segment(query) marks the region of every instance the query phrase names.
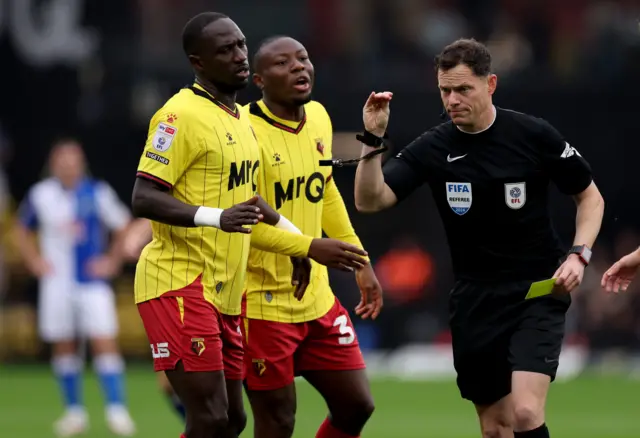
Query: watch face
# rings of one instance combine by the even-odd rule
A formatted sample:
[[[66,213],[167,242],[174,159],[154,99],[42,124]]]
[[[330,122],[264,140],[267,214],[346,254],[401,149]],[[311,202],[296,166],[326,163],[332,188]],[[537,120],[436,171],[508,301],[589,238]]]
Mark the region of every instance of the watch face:
[[[590,259],[592,255],[592,251],[586,246],[583,246],[582,256],[584,260],[588,263],[590,262]]]

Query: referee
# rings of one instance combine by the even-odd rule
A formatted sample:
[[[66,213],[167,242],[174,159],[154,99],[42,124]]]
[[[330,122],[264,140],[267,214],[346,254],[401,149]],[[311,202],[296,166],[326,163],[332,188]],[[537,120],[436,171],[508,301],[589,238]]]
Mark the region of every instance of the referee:
[[[498,79],[491,71],[491,55],[485,46],[472,39],[461,39],[447,46],[436,59],[438,82],[443,104],[451,120],[425,132],[382,167],[380,155],[361,161],[358,166],[355,187],[356,207],[363,212],[375,212],[392,207],[425,183],[429,185],[444,225],[452,256],[456,282],[450,294],[450,324],[457,381],[461,396],[475,404],[484,437],[544,438],[550,436],[545,420],[545,402],[550,382],[555,378],[564,332],[565,315],[571,303],[570,293],[580,284],[602,221],[604,202],[593,180],[588,162],[547,122],[536,117],[493,106],[492,99]],[[576,230],[573,247],[568,251],[564,250],[552,226],[548,211],[548,187],[551,181],[565,194],[572,196],[577,206]],[[363,156],[380,146],[388,124],[390,92],[371,94],[363,109],[365,131]],[[524,299],[534,281],[556,278],[554,294]]]

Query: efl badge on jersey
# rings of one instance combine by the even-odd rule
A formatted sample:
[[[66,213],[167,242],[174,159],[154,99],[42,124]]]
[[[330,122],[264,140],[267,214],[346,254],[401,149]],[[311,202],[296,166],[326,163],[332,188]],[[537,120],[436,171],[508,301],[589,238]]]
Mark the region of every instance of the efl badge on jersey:
[[[521,182],[519,183],[505,183],[505,201],[508,207],[512,209],[519,209],[523,207],[526,201],[526,182]]]
[[[450,182],[446,182],[447,200],[452,210],[459,215],[465,215],[469,210],[472,203],[472,188],[470,183]]]
[[[203,338],[192,338],[191,341],[191,348],[194,353],[199,356],[201,356],[203,352],[204,352],[206,348],[205,343]]]
[[[258,377],[262,377],[266,370],[266,366],[265,361],[264,359],[252,359],[252,362],[254,370]]]
[[[177,132],[177,128],[173,126],[163,123],[159,123],[158,127],[153,139],[153,147],[160,152],[164,152],[169,149],[174,138]]]
[[[324,156],[324,149],[325,149],[321,138],[317,139],[316,140],[316,146],[319,153]]]

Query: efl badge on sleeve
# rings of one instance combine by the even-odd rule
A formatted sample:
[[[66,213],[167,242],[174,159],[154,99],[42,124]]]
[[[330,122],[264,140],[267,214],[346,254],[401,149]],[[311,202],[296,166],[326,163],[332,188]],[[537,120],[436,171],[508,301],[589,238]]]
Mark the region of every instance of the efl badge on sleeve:
[[[447,200],[453,212],[459,215],[463,215],[468,212],[472,204],[472,188],[470,183],[450,182],[446,182],[446,190]]]
[[[526,182],[520,182],[518,183],[505,183],[505,201],[508,207],[512,209],[519,209],[523,207],[526,202]]]
[[[153,139],[153,146],[157,151],[161,152],[165,152],[169,149],[174,138],[177,132],[177,128],[173,126],[163,123],[159,123],[158,127]]]

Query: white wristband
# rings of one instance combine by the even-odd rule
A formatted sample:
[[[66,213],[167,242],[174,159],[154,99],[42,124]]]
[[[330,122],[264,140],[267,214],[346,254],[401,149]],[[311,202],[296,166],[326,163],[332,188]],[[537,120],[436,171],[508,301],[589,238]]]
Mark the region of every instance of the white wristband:
[[[295,234],[302,234],[300,230],[291,222],[285,217],[281,215],[280,214],[280,218],[278,222],[275,226],[277,228],[285,230],[291,232]]]
[[[194,224],[197,226],[207,226],[214,227],[219,229],[221,228],[220,221],[221,215],[224,210],[223,209],[200,206],[194,216]]]

